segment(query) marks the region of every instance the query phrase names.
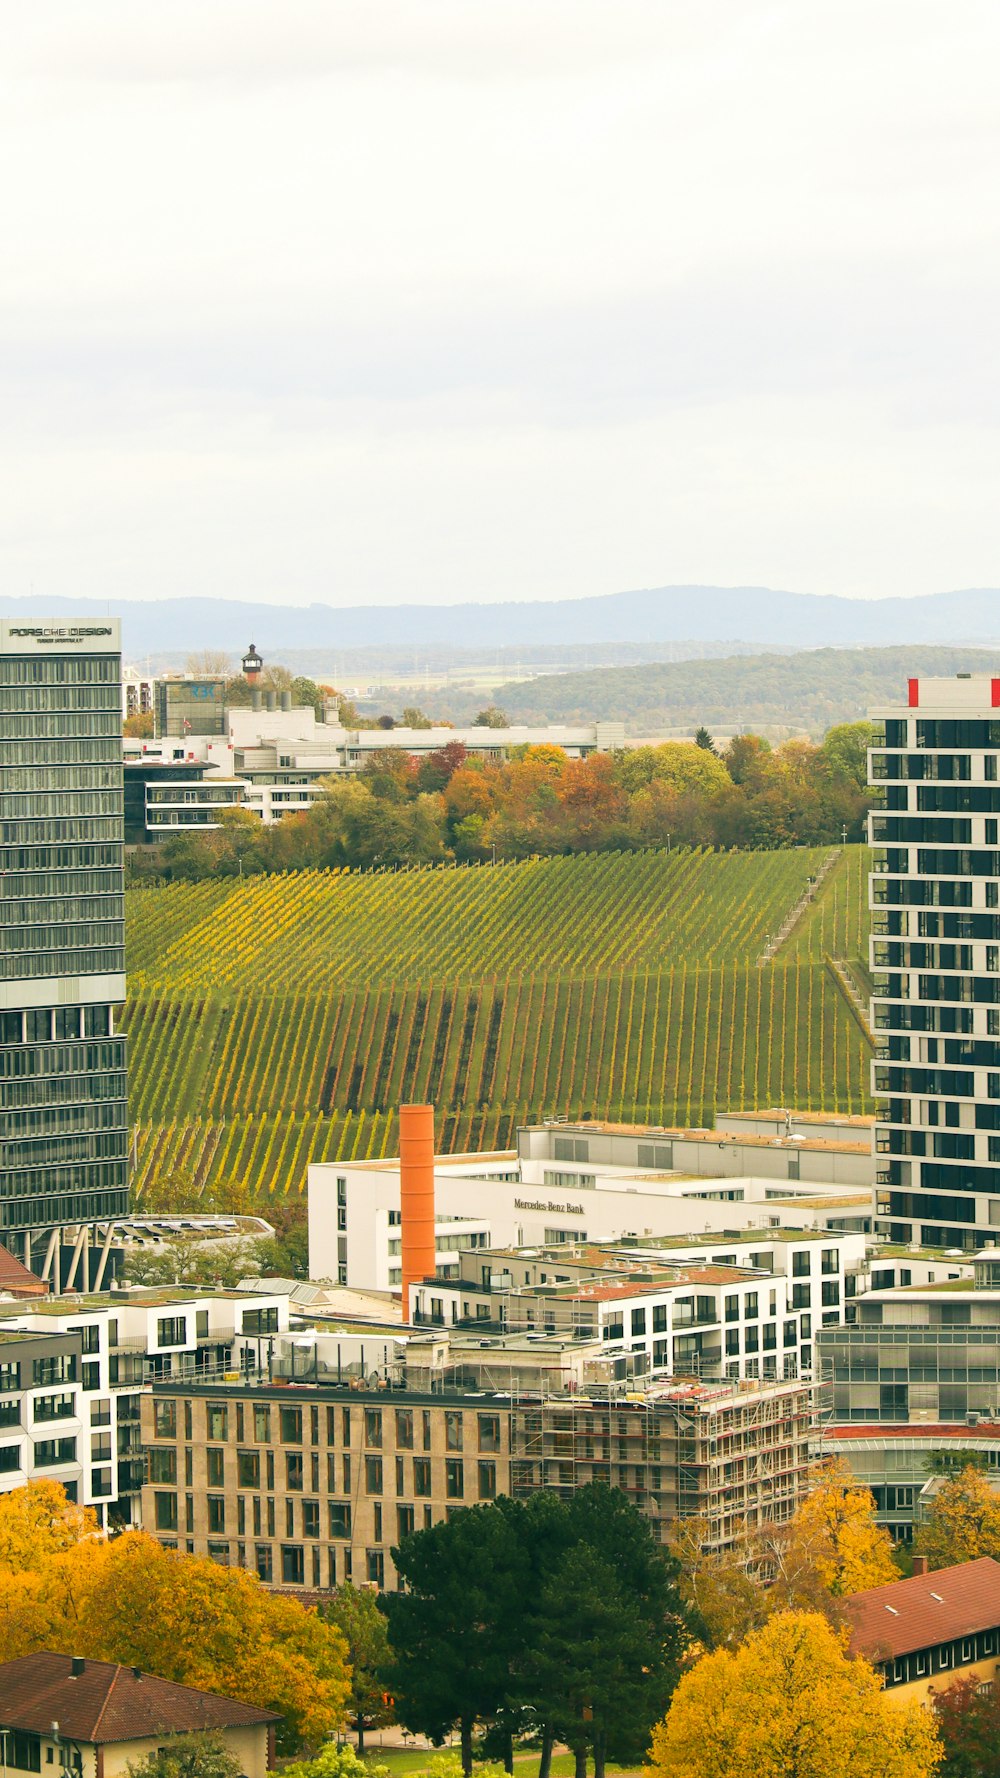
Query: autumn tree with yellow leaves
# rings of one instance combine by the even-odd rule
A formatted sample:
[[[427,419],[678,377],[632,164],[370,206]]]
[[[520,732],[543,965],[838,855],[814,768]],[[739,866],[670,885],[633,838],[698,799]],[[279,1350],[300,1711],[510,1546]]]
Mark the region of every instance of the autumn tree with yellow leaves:
[[[820,1463],[796,1512],[788,1523],[745,1528],[725,1551],[714,1549],[704,1520],[693,1520],[677,1524],[669,1549],[680,1564],[679,1589],[706,1648],[733,1648],[779,1610],[817,1610],[835,1622],[839,1617],[838,1602],[847,1595],[900,1578],[888,1533],[875,1522],[873,1497],[840,1459]]]
[[[843,1459],[829,1459],[818,1465],[812,1484],[789,1523],[768,1540],[767,1553],[773,1564],[773,1596],[776,1607],[798,1607],[822,1600],[823,1594],[834,1600],[900,1579],[888,1532],[874,1521],[874,1496],[859,1482]]]
[[[131,1532],[105,1542],[92,1514],[72,1508],[56,1483],[39,1483],[0,1497],[0,1645],[8,1659],[47,1647],[137,1666],[168,1679],[276,1711],[285,1721],[278,1740],[289,1752],[302,1743],[317,1743],[343,1723],[349,1683],[346,1640],[339,1629],[296,1600],[268,1592],[253,1575],[167,1550],[145,1532]]]
[[[866,1661],[847,1657],[844,1638],[818,1613],[780,1612],[733,1652],[722,1648],[703,1657],[679,1682],[666,1718],[654,1729],[648,1768],[651,1778],[845,1778],[932,1778],[942,1752],[932,1716],[914,1701],[902,1707],[886,1698],[880,1677]]]
[[[1000,1560],[1000,1498],[992,1488],[986,1475],[974,1465],[968,1465],[957,1474],[944,1480],[934,1500],[926,1523],[919,1528],[915,1542],[916,1550],[927,1557],[931,1568],[936,1569],[985,1556]]]

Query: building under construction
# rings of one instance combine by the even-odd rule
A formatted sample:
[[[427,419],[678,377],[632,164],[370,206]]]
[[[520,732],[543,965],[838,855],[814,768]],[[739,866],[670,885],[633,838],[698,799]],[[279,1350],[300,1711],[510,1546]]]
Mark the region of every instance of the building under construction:
[[[613,1400],[597,1400],[551,1395],[530,1403],[511,1404],[511,1493],[517,1498],[544,1488],[565,1497],[590,1481],[602,1481],[621,1490],[648,1516],[662,1540],[675,1520],[697,1518],[705,1524],[704,1546],[723,1549],[734,1542],[742,1529],[789,1519],[801,1496],[810,1458],[815,1419],[813,1390],[803,1381],[765,1386],[725,1382],[712,1385],[694,1381]]]

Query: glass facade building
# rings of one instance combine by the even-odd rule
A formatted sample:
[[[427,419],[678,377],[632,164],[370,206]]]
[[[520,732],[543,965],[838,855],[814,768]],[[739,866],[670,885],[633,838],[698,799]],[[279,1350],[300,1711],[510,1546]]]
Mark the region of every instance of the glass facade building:
[[[226,681],[222,678],[157,680],[155,690],[155,723],[157,738],[192,735],[225,738],[227,734],[225,700]]]
[[[129,1147],[127,1125],[125,1038],[115,1032],[115,1010],[125,997],[120,643],[117,622],[36,624],[0,619],[0,1241],[38,1272],[56,1230],[115,1217],[128,1211]]]

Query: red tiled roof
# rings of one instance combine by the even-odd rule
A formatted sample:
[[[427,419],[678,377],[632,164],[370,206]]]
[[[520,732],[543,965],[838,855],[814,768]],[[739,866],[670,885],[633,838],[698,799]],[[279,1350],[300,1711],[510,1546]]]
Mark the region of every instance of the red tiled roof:
[[[22,1297],[48,1296],[48,1286],[12,1255],[6,1247],[0,1245],[0,1292]]]
[[[57,1720],[64,1738],[100,1745],[171,1734],[250,1726],[264,1726],[281,1720],[275,1713],[136,1671],[129,1666],[86,1659],[76,1664],[83,1670],[74,1675],[71,1656],[45,1651],[0,1664],[0,1726],[47,1735],[51,1723]]]
[[[832,1441],[871,1438],[882,1440],[914,1438],[954,1439],[968,1441],[990,1438],[1000,1438],[1000,1422],[984,1420],[973,1425],[949,1423],[892,1423],[874,1422],[826,1427],[822,1437]]]
[[[1000,1627],[1000,1561],[985,1557],[854,1594],[842,1601],[851,1630],[851,1651],[875,1660],[894,1658],[981,1631]]]

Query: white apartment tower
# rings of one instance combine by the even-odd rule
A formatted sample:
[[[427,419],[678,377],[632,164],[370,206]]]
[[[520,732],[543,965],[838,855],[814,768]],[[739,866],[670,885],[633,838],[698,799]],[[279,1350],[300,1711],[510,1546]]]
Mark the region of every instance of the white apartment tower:
[[[910,679],[907,705],[880,713],[868,777],[875,790],[869,833],[874,855],[871,875],[874,1061],[879,1226],[894,1239],[971,1250],[1000,1239],[1000,786],[1000,676]]]

